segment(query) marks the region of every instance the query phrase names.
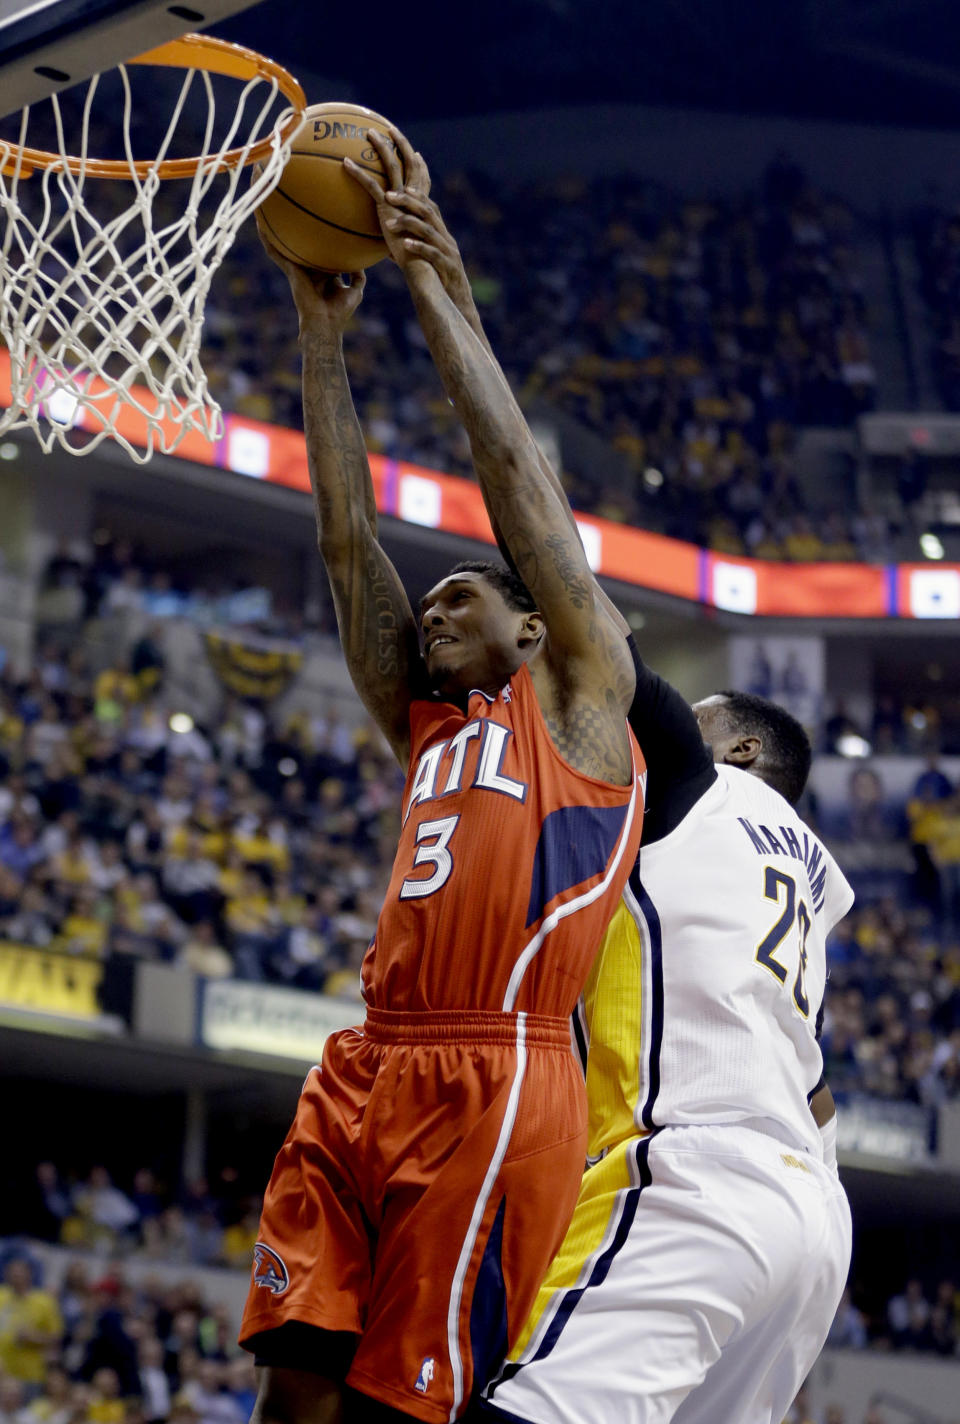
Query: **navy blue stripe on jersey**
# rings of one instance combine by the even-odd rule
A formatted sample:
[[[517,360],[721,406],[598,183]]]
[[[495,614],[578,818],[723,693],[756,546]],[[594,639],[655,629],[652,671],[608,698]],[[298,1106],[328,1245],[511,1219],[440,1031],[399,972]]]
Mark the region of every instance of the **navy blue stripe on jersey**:
[[[650,997],[650,1011],[648,1037],[647,1072],[648,1091],[641,1112],[641,1123],[650,1130],[655,1126],[653,1113],[660,1086],[660,1059],[662,1048],[664,1020],[664,996],[661,923],[655,907],[640,879],[637,868],[630,875],[630,886],[647,926],[650,946],[649,973],[645,980],[645,988]]]
[[[586,1077],[588,1057],[588,1042],[586,1029],[584,1005],[582,995],[574,1010],[572,1017],[572,1029],[576,1053],[584,1075]]]
[[[586,1291],[604,1282],[616,1256],[626,1241],[634,1220],[642,1192],[652,1181],[648,1160],[650,1144],[656,1134],[638,1141],[632,1150],[635,1156],[637,1185],[628,1189],[623,1193],[620,1205],[620,1217],[610,1243],[598,1257],[585,1284],[565,1292],[535,1353],[529,1360],[508,1362],[490,1388],[491,1396],[499,1385],[512,1378],[528,1364],[546,1357],[552,1352],[572,1314]],[[486,1410],[494,1417],[513,1419],[513,1415],[501,1410],[488,1399],[484,1401]]]
[[[502,1263],[503,1230],[506,1202],[506,1197],[501,1202],[487,1241],[474,1290],[470,1316],[470,1335],[474,1374],[474,1388],[478,1392],[482,1385],[498,1368],[506,1353],[508,1346],[506,1295]]]
[[[535,852],[530,896],[526,924],[528,928],[541,918],[547,905],[560,894],[604,873],[620,837],[629,807],[625,805],[608,807],[572,806],[558,808],[544,818]]]

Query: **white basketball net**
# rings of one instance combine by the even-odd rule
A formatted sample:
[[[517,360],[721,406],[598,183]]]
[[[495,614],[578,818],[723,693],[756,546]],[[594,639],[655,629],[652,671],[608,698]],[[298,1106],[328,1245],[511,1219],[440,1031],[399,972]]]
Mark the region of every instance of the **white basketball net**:
[[[205,69],[187,69],[157,157],[139,177],[130,126],[133,111],[131,71],[119,65],[124,99],[122,122],[124,179],[94,177],[89,170],[91,133],[98,130],[91,117],[101,75],[89,80],[78,144],[75,129],[69,143],[59,98],[50,99],[60,156],[75,155],[76,173],[61,162],[27,175],[21,152],[30,139],[31,109],[23,109],[18,142],[0,140],[0,166],[13,166],[7,177],[0,173],[0,209],[3,225],[0,253],[0,336],[10,352],[12,404],[0,414],[0,433],[30,427],[47,453],[56,443],[73,454],[88,453],[109,437],[118,441],[138,463],[145,463],[156,449],[169,454],[190,431],[216,441],[222,434],[222,414],[210,393],[200,359],[201,328],[209,285],[242,223],[279,181],[296,127],[282,131],[291,107],[279,108],[277,80],[257,75],[243,85],[229,129],[214,141],[215,87]],[[176,211],[167,199],[157,214],[153,203],[164,184],[158,173],[189,100],[191,125],[196,123],[198,93],[206,98],[206,118],[200,117],[201,161],[194,175],[171,184]],[[222,163],[228,150],[240,148],[243,155],[272,134],[271,148],[254,169]],[[131,408],[140,413],[134,443],[116,427],[121,418],[129,431]],[[132,66],[142,87],[157,70]]]

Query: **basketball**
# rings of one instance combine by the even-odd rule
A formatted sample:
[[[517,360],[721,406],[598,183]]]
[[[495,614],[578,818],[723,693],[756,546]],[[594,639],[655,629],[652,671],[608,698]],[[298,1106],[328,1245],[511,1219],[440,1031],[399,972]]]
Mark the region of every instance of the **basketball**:
[[[258,223],[283,256],[302,266],[333,272],[350,272],[367,268],[387,255],[373,202],[345,170],[341,159],[349,157],[375,175],[385,187],[387,179],[378,155],[366,136],[370,126],[386,132],[389,124],[381,115],[359,105],[333,102],[309,106],[278,185],[257,209]]]

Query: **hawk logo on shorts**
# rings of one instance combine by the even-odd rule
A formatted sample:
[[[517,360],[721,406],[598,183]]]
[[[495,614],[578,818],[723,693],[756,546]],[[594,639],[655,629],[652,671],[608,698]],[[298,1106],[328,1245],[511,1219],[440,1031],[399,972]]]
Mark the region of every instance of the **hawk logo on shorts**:
[[[275,1295],[282,1295],[289,1287],[290,1281],[288,1269],[278,1253],[262,1242],[257,1242],[254,1248],[253,1282],[258,1287],[264,1287]]]
[[[421,1393],[426,1393],[434,1377],[436,1364],[434,1357],[425,1357],[421,1365],[419,1375],[415,1383],[414,1389]]]

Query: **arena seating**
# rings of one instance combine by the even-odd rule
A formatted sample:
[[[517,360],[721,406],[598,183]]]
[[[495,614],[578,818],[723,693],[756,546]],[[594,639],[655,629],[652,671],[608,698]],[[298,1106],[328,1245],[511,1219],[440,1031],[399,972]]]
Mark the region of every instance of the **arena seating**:
[[[372,935],[395,844],[401,776],[382,740],[354,703],[353,715],[280,718],[228,694],[210,725],[171,724],[161,653],[148,637],[135,643],[129,662],[91,672],[82,650],[82,616],[69,650],[55,638],[41,645],[29,677],[0,674],[0,934],[13,943],[102,958],[132,957],[180,963],[207,977],[233,976],[358,997],[359,965]],[[811,801],[806,814],[827,838],[856,885],[861,903],[834,935],[824,1044],[830,1080],[838,1093],[862,1093],[932,1105],[960,1094],[960,817],[957,787],[932,761],[910,798],[894,805],[868,794],[877,778],[863,762],[840,763],[857,782],[838,814]],[[174,586],[159,563],[137,562],[128,544],[107,541],[89,562],[63,547],[55,552],[45,573],[46,585],[81,587],[90,618],[121,601],[161,617],[210,616],[210,605],[191,590]],[[908,748],[910,709],[883,705],[889,751],[936,747],[937,723],[931,709],[923,740]],[[835,709],[821,731],[821,746],[832,751],[843,718]]]
[[[615,456],[617,472],[567,479],[574,505],[610,518],[656,528],[730,552],[802,560],[868,557],[852,488],[839,492],[832,507],[811,507],[801,494],[792,459],[798,425],[844,426],[873,403],[875,379],[857,261],[857,222],[846,205],[815,190],[794,166],[772,165],[753,192],[727,204],[679,196],[633,177],[545,182],[511,191],[473,174],[451,174],[435,188],[443,210],[461,244],[480,314],[522,404],[561,412],[596,434]],[[470,476],[469,448],[425,351],[400,274],[386,262],[372,272],[367,297],[348,336],[348,368],[369,447],[389,456]],[[210,296],[204,360],[213,390],[226,408],[285,425],[301,424],[296,321],[283,276],[259,253],[255,232],[243,229]]]
[[[955,211],[933,203],[914,214],[914,241],[921,277],[922,292],[929,312],[931,326],[933,363],[941,400],[948,411],[960,411],[960,215]]]

